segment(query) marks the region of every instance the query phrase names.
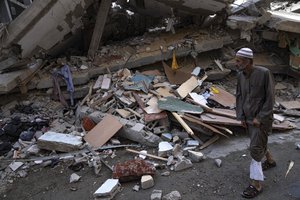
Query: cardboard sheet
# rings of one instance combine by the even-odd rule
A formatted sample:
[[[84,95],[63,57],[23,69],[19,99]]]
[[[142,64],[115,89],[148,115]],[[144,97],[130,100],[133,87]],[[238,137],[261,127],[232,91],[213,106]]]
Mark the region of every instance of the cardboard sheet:
[[[112,137],[122,128],[122,124],[114,117],[113,116],[108,114],[90,131],[88,133],[84,138],[84,140],[94,147],[100,147],[103,145]]]

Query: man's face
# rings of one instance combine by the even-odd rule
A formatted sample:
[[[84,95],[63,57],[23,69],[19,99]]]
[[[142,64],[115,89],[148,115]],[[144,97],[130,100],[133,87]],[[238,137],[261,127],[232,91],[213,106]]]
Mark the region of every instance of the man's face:
[[[250,59],[245,58],[237,56],[236,56],[235,60],[237,69],[238,71],[242,71],[246,69],[245,68],[250,64]]]

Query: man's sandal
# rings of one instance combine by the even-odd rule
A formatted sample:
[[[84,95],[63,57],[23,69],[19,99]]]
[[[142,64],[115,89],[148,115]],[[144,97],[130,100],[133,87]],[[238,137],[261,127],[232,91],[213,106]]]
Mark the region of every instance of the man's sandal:
[[[270,162],[267,160],[265,160],[262,164],[262,170],[264,171],[269,169],[272,168],[276,167],[276,162],[275,161],[271,162]]]
[[[259,195],[262,191],[262,188],[261,190],[257,190],[253,185],[249,185],[243,192],[241,195],[242,195],[242,197],[250,199],[251,198],[253,198]]]

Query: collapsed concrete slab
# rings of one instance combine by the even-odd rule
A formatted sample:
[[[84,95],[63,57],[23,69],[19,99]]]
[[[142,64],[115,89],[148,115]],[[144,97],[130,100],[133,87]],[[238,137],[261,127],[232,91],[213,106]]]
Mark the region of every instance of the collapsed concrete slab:
[[[289,12],[281,11],[269,11],[271,14],[271,19],[266,25],[271,28],[273,28],[277,30],[285,31],[295,33],[300,33],[300,25],[299,27],[300,19],[300,14],[298,13]]]
[[[26,9],[13,21],[9,24],[8,29],[9,34],[4,39],[4,47],[8,47],[13,44],[17,44],[21,46],[22,52],[22,57],[29,57],[34,51],[45,50],[49,50],[61,41],[64,40],[66,35],[73,33],[82,26],[81,18],[85,10],[94,1],[90,0],[46,0],[44,1],[33,1],[30,7]]]

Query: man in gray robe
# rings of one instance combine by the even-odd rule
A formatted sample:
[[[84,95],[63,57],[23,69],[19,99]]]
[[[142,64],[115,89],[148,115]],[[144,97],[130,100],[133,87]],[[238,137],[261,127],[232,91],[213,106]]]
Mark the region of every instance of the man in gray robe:
[[[238,77],[236,97],[236,107],[237,119],[241,121],[242,125],[248,131],[250,138],[250,152],[252,159],[250,167],[250,179],[252,180],[250,186],[243,191],[242,196],[246,198],[252,198],[256,196],[262,191],[262,187],[261,183],[264,179],[263,173],[262,171],[276,166],[276,163],[273,159],[270,152],[267,148],[268,136],[271,132],[272,128],[274,97],[274,85],[272,76],[269,70],[263,67],[253,66],[253,53],[251,49],[247,48],[241,48],[236,54],[236,63],[238,71]],[[261,162],[265,155],[266,159],[262,164]]]

